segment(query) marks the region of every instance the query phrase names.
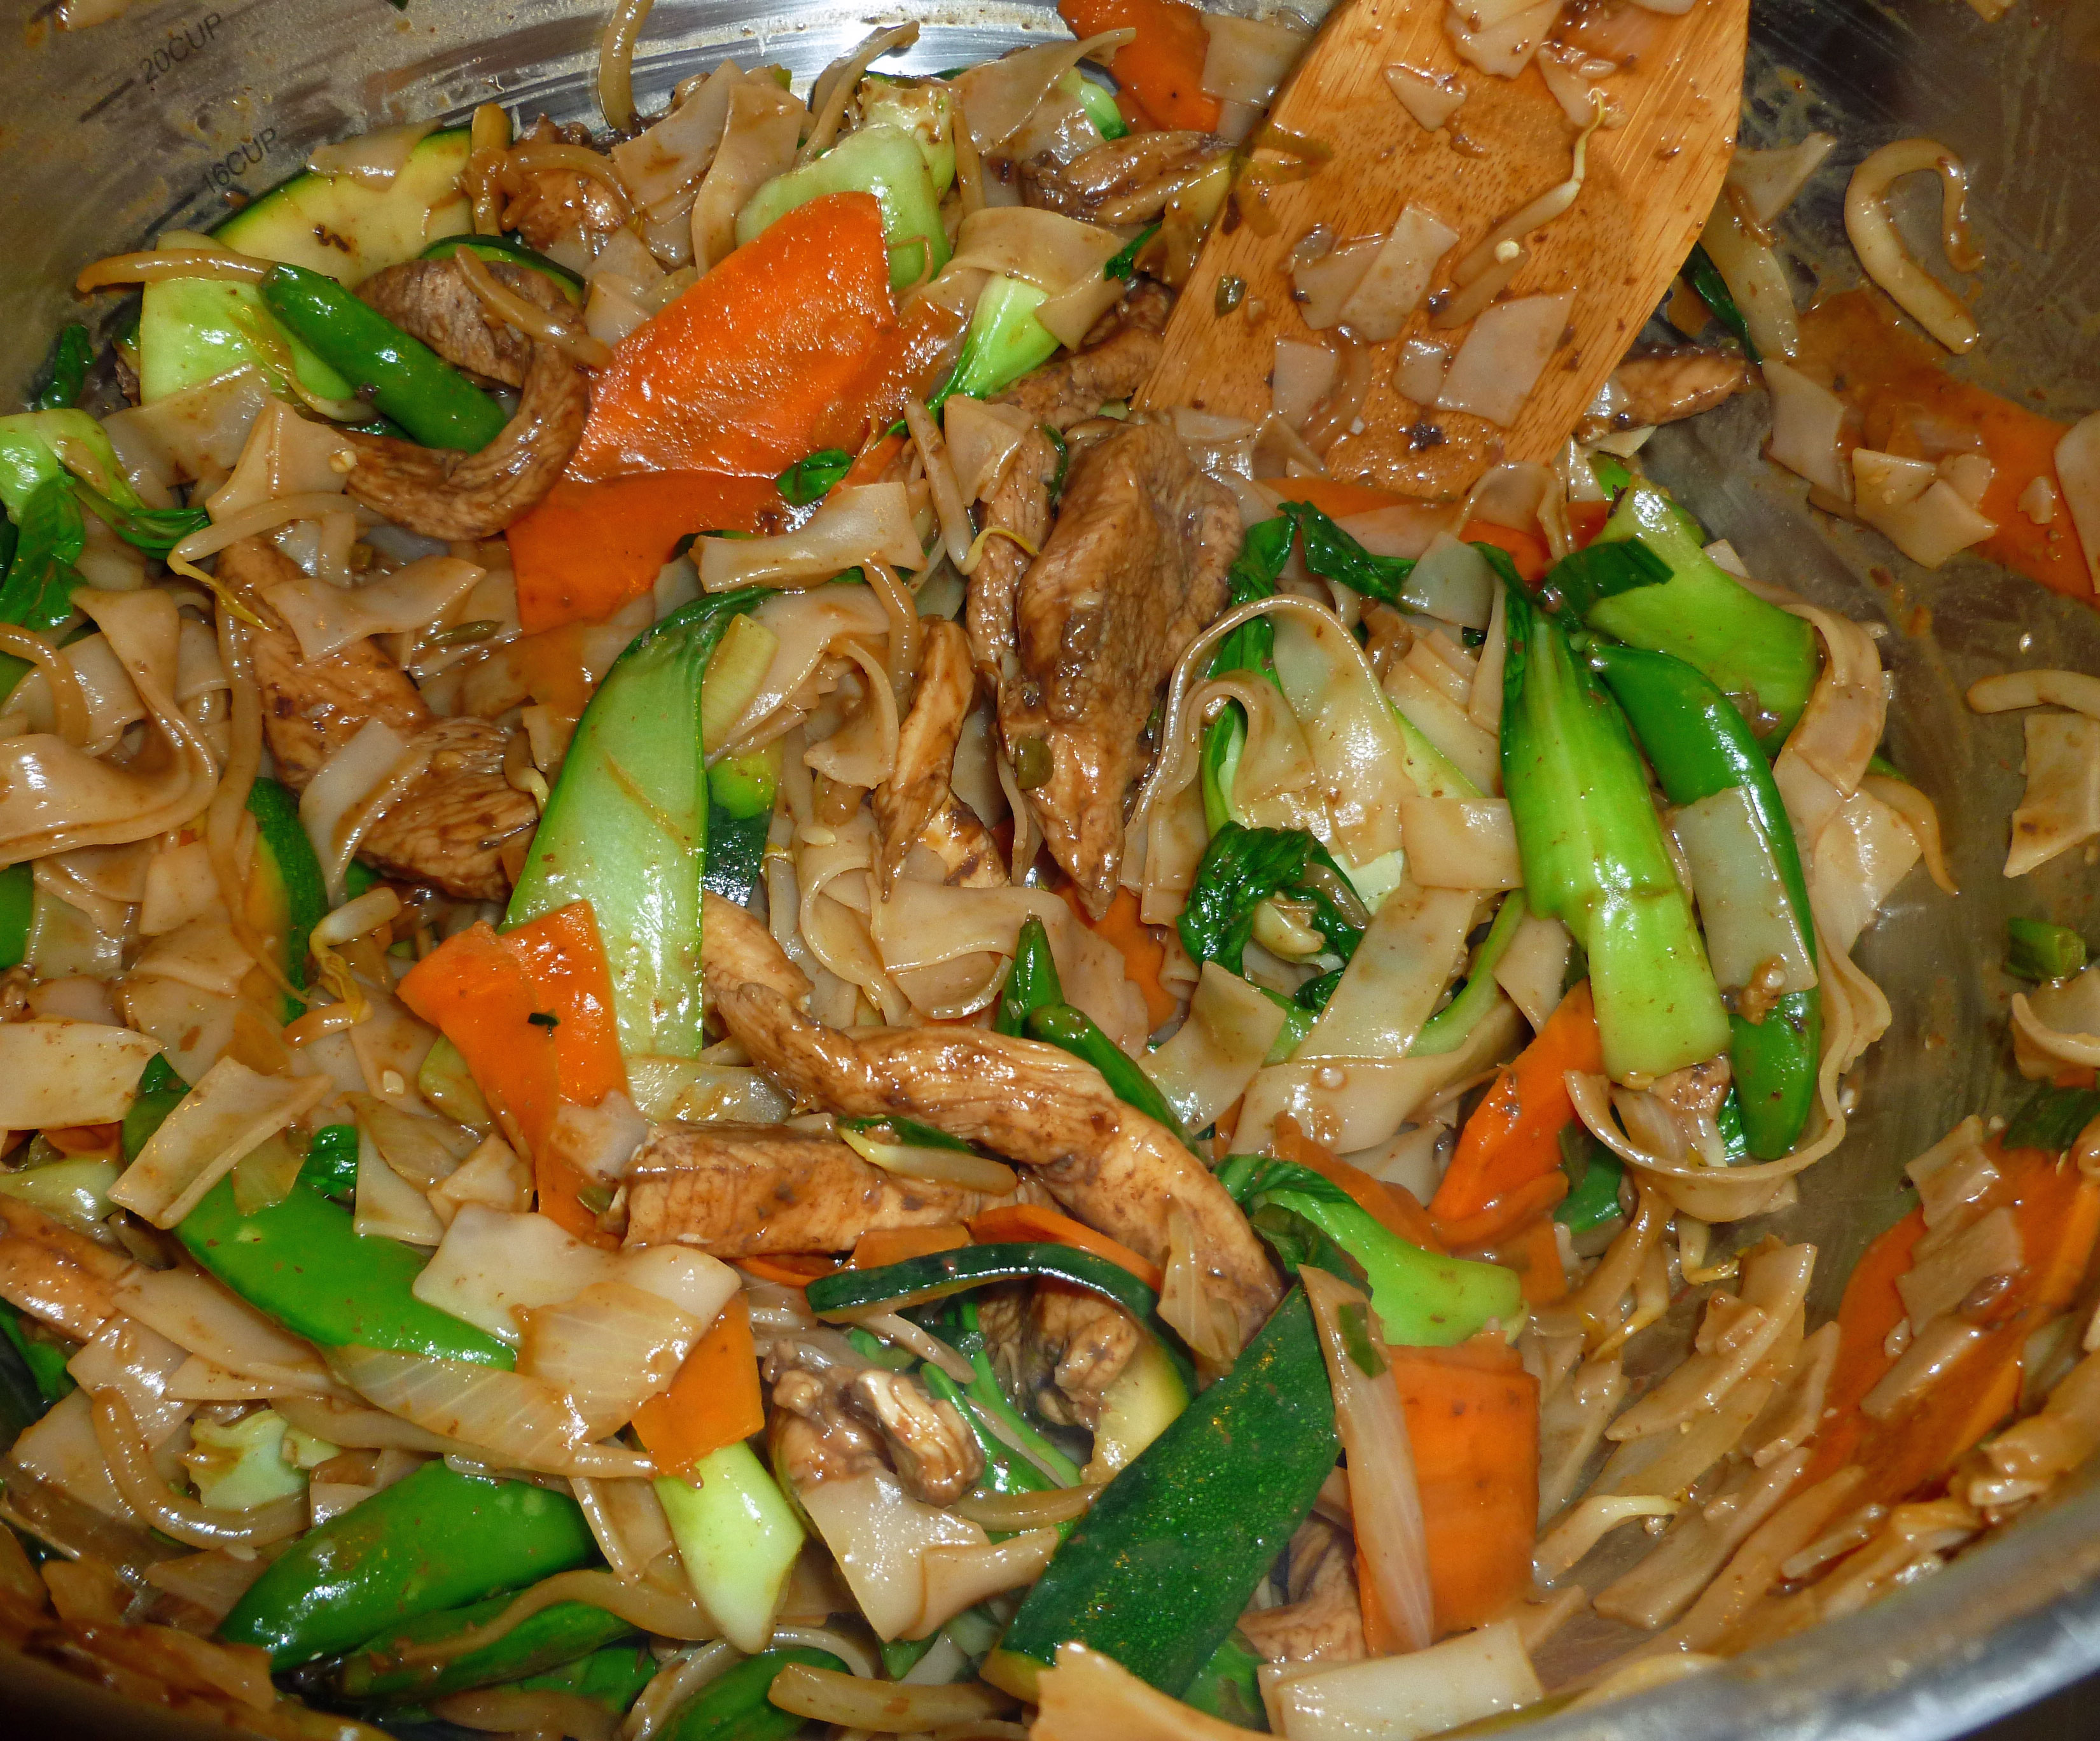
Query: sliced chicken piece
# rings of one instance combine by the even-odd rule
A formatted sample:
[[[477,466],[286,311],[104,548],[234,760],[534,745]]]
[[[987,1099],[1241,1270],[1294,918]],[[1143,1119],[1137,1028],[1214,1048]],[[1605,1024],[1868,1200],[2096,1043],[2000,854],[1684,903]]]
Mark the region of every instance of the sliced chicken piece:
[[[1106,913],[1117,890],[1124,833],[1126,796],[1145,761],[1145,730],[1159,690],[1187,643],[1215,616],[1227,599],[1227,572],[1241,538],[1239,514],[1231,493],[1197,470],[1168,424],[1128,423],[1074,458],[1055,531],[1023,579],[1015,607],[1019,674],[1001,683],[999,715],[1009,759],[1018,765],[1030,739],[1048,750],[1049,774],[1027,794],[1053,855],[1074,882],[1090,913]]]
[[[408,881],[429,883],[461,899],[501,900],[510,890],[504,852],[537,824],[537,810],[530,795],[511,787],[504,774],[505,759],[518,730],[472,718],[440,720],[433,714],[411,680],[370,639],[360,639],[323,659],[308,660],[266,600],[269,587],[298,578],[298,568],[268,541],[257,536],[236,541],[219,555],[217,574],[267,625],[247,633],[254,671],[262,692],[264,733],[279,778],[301,793],[321,766],[374,718],[430,755],[427,769],[375,823],[360,849],[361,855]]]
[[[764,1368],[777,1410],[801,1421],[807,1430],[786,1429],[779,1443],[790,1455],[790,1478],[804,1485],[861,1473],[887,1460],[911,1496],[934,1505],[949,1505],[968,1491],[985,1469],[985,1456],[974,1433],[952,1403],[935,1400],[916,1379],[876,1367],[858,1354],[837,1330],[823,1328],[776,1339],[765,1353]]]
[[[836,1138],[781,1126],[723,1122],[655,1126],[628,1169],[629,1246],[680,1242],[725,1259],[770,1253],[845,1252],[866,1231],[955,1224],[1011,1199],[898,1176],[872,1166]]]
[[[590,235],[609,235],[626,222],[626,214],[606,180],[566,168],[518,169],[506,166],[503,183],[508,197],[501,218],[503,229],[519,234],[529,246],[544,253],[566,242],[582,241]],[[567,144],[591,148],[590,133],[580,126],[560,126],[544,115],[520,135],[518,144]]]
[[[1352,1543],[1349,1536],[1316,1517],[1300,1527],[1290,1547],[1287,1588],[1292,1600],[1286,1605],[1246,1611],[1239,1623],[1240,1631],[1255,1653],[1273,1662],[1343,1663],[1363,1659],[1368,1654],[1362,1624],[1361,1603],[1352,1565]]]
[[[986,1147],[1030,1168],[1055,1198],[1081,1218],[1164,1266],[1168,1260],[1169,1218],[1178,1204],[1187,1221],[1196,1262],[1209,1279],[1205,1292],[1233,1312],[1242,1346],[1274,1306],[1278,1292],[1266,1253],[1221,1184],[1171,1133],[1115,1098],[1093,1067],[1052,1046],[966,1027],[832,1030],[810,1019],[767,984],[728,981],[709,960],[718,1015],[756,1063],[801,1102],[859,1116],[905,1116]]]
[[[916,844],[927,849],[942,865],[944,882],[951,886],[982,887],[1008,886],[1009,877],[998,842],[973,810],[951,793],[920,832]]]
[[[345,485],[354,497],[404,528],[427,537],[452,541],[492,537],[545,497],[579,443],[589,404],[585,372],[560,346],[544,338],[531,339],[517,410],[495,439],[477,453],[430,448],[398,438],[343,431],[357,455]],[[404,328],[458,366],[476,369],[501,347],[501,341],[463,342],[464,312],[449,293],[442,302],[426,288],[432,275],[425,275],[423,292],[401,303]],[[581,325],[576,308],[543,274],[501,263],[487,268],[501,285],[565,328]],[[454,260],[424,263],[451,275],[471,297]]]
[[[982,1447],[952,1403],[933,1399],[915,1378],[872,1368],[856,1376],[850,1390],[856,1403],[874,1420],[907,1491],[929,1503],[946,1505],[962,1497],[975,1483],[986,1466]]]
[[[130,1260],[59,1222],[18,1198],[0,1195],[0,1300],[77,1340],[89,1341],[117,1310],[112,1291],[115,1282],[131,1266]]]
[[[1613,431],[1640,428],[1687,418],[1714,408],[1750,385],[1751,374],[1745,357],[1732,351],[1685,346],[1628,356],[1612,373],[1604,392],[1612,408],[1609,416],[1586,418],[1580,432],[1581,439],[1591,442]]]
[[[1194,130],[1153,130],[1134,134],[1083,152],[1061,165],[1045,152],[1018,165],[1022,203],[1092,222],[1105,201],[1127,195],[1190,166],[1198,157],[1220,148],[1224,142],[1215,135]]]
[[[1055,1424],[1098,1429],[1107,1392],[1137,1351],[1143,1332],[1131,1317],[1105,1298],[1060,1288],[1037,1288],[1026,1296],[995,1295],[980,1304],[980,1320],[1003,1381],[1017,1393],[1033,1399],[1039,1412]]]
[[[967,638],[955,623],[937,618],[926,623],[915,693],[899,729],[893,773],[873,791],[872,806],[880,842],[878,858],[881,888],[886,895],[911,847],[952,797],[951,784],[955,749],[976,690]]]
[[[703,974],[710,988],[718,977],[726,983],[753,983],[767,985],[799,1004],[811,991],[811,981],[787,956],[761,921],[747,909],[708,890],[703,894]]]
[[[1150,281],[1137,281],[1123,301],[1088,333],[1087,346],[1036,371],[999,396],[999,402],[1021,407],[1039,426],[1024,438],[978,504],[979,526],[1004,528],[1018,537],[987,540],[977,570],[970,576],[966,616],[973,656],[981,667],[998,674],[1013,648],[1015,599],[1023,574],[1050,534],[1052,486],[1061,466],[1059,450],[1043,430],[1062,431],[1098,413],[1102,404],[1130,396],[1149,377],[1158,360],[1171,296]]]
[[[458,368],[483,379],[514,388],[524,384],[531,355],[531,342],[507,324],[491,320],[485,305],[450,261],[417,259],[386,268],[359,285],[356,295],[393,322],[417,337]]]

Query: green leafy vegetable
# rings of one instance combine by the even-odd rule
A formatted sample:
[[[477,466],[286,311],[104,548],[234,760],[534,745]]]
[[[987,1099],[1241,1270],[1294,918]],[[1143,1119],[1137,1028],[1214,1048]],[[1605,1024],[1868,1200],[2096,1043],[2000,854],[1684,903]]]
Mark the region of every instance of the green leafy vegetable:
[[[1105,263],[1103,271],[1104,279],[1128,281],[1135,275],[1136,260],[1143,249],[1160,230],[1160,223],[1156,222],[1143,229]]]
[[[38,375],[30,404],[33,410],[42,411],[73,408],[83,391],[86,373],[93,361],[93,348],[86,325],[73,322],[62,328]]]
[[[1241,972],[1257,907],[1277,895],[1310,905],[1309,921],[1344,961],[1352,955],[1363,931],[1343,903],[1360,910],[1345,877],[1325,846],[1308,831],[1249,828],[1229,821],[1214,834],[1199,864],[1177,930],[1191,957],[1198,963],[1213,959],[1232,972]]]
[[[161,559],[186,537],[210,524],[210,513],[203,507],[155,510],[140,505],[129,506],[108,497],[83,481],[75,481],[74,490],[82,504],[94,511],[126,542],[148,555]]]
[[[1683,270],[1686,280],[1718,320],[1740,342],[1750,362],[1762,362],[1761,354],[1750,334],[1748,325],[1718,267],[1701,245],[1695,245]]]
[[[841,449],[827,449],[814,453],[796,462],[779,475],[777,482],[781,495],[792,505],[802,506],[818,501],[851,470],[854,456]]]
[[[355,1125],[338,1122],[315,1129],[298,1177],[298,1182],[336,1202],[348,1204],[354,1197],[358,1163],[359,1138]]]
[[[2070,1149],[2086,1125],[2100,1115],[2100,1091],[2062,1088],[2045,1084],[2007,1125],[2001,1138],[2001,1147],[2007,1151],[2032,1147],[2058,1154]]]
[[[1577,620],[1584,618],[1599,600],[1640,587],[1661,584],[1671,579],[1670,566],[1640,541],[1630,541],[1614,543],[1593,543],[1562,558],[1547,574],[1546,588],[1559,594],[1568,612]]]

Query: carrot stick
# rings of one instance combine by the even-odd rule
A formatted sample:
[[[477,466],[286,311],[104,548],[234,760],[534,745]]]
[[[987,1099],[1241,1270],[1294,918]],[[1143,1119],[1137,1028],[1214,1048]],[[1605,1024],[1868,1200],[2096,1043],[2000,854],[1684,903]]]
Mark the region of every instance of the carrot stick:
[[[515,576],[520,625],[528,637],[567,624],[604,621],[630,600],[647,593],[683,537],[712,531],[758,532],[783,504],[772,479],[680,470],[653,472],[590,482],[561,478],[541,502],[507,529]]]
[[[1886,1344],[1907,1312],[1895,1282],[1912,1267],[1915,1247],[1926,1231],[1921,1209],[1915,1209],[1878,1236],[1858,1261],[1848,1279],[1838,1313],[1839,1349],[1825,1394],[1825,1425],[1817,1434],[1814,1456],[1802,1479],[1803,1490],[1851,1462],[1866,1425],[1857,1405],[1895,1363]]]
[[[1134,92],[1144,111],[1161,127],[1215,131],[1222,113],[1219,102],[1202,91],[1202,79],[1209,42],[1200,9],[1181,0],[1060,0],[1058,9],[1076,36],[1083,38],[1115,29],[1135,28],[1137,39],[1115,51],[1110,65],[1118,82]]]
[[[1277,1157],[1308,1168],[1341,1188],[1387,1231],[1406,1242],[1442,1256],[1449,1248],[1430,1218],[1410,1193],[1376,1179],[1305,1136],[1290,1114],[1278,1117],[1271,1143]]]
[[[679,1474],[712,1452],[762,1431],[765,1422],[748,1303],[740,1291],[726,1305],[713,1325],[690,1350],[668,1389],[642,1405],[631,1424],[661,1474]]]
[[[619,1045],[610,973],[593,908],[587,901],[578,900],[501,934],[500,940],[519,961],[540,996],[541,1010],[556,1018],[551,1032],[562,1099],[582,1106],[596,1105],[610,1092],[626,1092],[629,1081]]]
[[[1525,1050],[1503,1069],[1462,1131],[1456,1154],[1429,1207],[1433,1217],[1454,1222],[1476,1214],[1560,1167],[1559,1134],[1576,1116],[1564,1080],[1567,1071],[1597,1072],[1604,1068],[1590,986],[1585,979],[1569,991]]]
[[[959,1223],[931,1226],[872,1230],[862,1235],[854,1245],[848,1267],[865,1270],[881,1267],[917,1257],[964,1247],[972,1243],[968,1231]]]
[[[1532,1576],[1531,1554],[1538,1521],[1538,1400],[1537,1383],[1505,1342],[1477,1337],[1455,1348],[1388,1348],[1386,1354],[1405,1412],[1425,1526],[1436,1633],[1440,1635],[1482,1624],[1529,1588]]]
[[[759,1279],[793,1288],[801,1288],[816,1277],[833,1273],[841,1266],[837,1258],[821,1255],[792,1253],[743,1256],[735,1260],[738,1266]]]
[[[1568,1176],[1558,1168],[1527,1182],[1473,1214],[1449,1219],[1432,1216],[1434,1226],[1448,1249],[1456,1251],[1498,1244],[1522,1227],[1526,1222],[1553,1209],[1568,1193]]]
[[[968,1226],[972,1236],[981,1243],[1048,1243],[1063,1244],[1088,1252],[1124,1268],[1157,1291],[1163,1285],[1163,1273],[1158,1266],[1121,1244],[1058,1212],[1036,1204],[1017,1204],[986,1210],[972,1218]]]
[[[1160,975],[1167,958],[1164,945],[1140,919],[1137,897],[1127,888],[1119,889],[1107,914],[1096,921],[1088,914],[1074,887],[1068,884],[1061,892],[1082,924],[1115,948],[1123,958],[1125,977],[1136,986],[1145,999],[1149,1027],[1157,1030],[1180,1008],[1180,1000],[1164,988]]]
[[[1491,1243],[1453,1248],[1454,1254],[1500,1265],[1515,1270],[1520,1276],[1524,1297],[1532,1306],[1550,1305],[1565,1297],[1568,1288],[1553,1222],[1548,1215],[1535,1213],[1511,1231],[1497,1235]],[[1550,1186],[1551,1178],[1539,1182]]]
[[[1521,579],[1533,586],[1542,581],[1551,565],[1551,550],[1543,539],[1534,534],[1474,519],[1465,523],[1458,536],[1462,542],[1485,542],[1505,550],[1511,558]]]
[[[809,453],[829,447],[858,448],[872,413],[870,392],[895,389],[887,371],[905,338],[891,300],[880,210],[872,195],[852,192],[827,196],[803,205],[720,262],[680,298],[624,338],[593,384],[592,408],[567,475],[589,483],[638,471],[694,471],[770,479]]]
[[[903,449],[905,439],[901,434],[889,434],[870,444],[858,456],[840,483],[841,487],[854,487],[876,482]]]

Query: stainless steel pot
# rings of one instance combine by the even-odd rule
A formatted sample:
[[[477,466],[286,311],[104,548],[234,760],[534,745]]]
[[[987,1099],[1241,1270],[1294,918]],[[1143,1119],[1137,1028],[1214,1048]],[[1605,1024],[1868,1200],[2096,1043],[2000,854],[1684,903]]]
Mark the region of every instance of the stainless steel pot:
[[[1649,462],[1754,570],[1886,630],[1882,656],[1895,676],[1890,753],[1939,805],[1963,898],[1951,903],[1915,872],[1860,948],[1861,962],[1890,995],[1895,1023],[1860,1070],[1861,1115],[1845,1148],[1807,1175],[1803,1202],[1776,1230],[1820,1245],[1816,1307],[1833,1310],[1853,1258],[1904,1206],[1899,1169],[1968,1111],[2007,1111],[2022,1092],[2009,1070],[2001,957],[2006,914],[2030,912],[2100,930],[2100,877],[2076,854],[2014,885],[2001,877],[2006,820],[2020,789],[2019,725],[1972,718],[1960,700],[1968,681],[2013,663],[2100,670],[2100,615],[1974,559],[1926,574],[1877,540],[1810,513],[1798,485],[1756,458],[1765,413],[1754,396],[1657,438]],[[298,167],[311,145],[387,120],[457,116],[485,99],[587,120],[601,7],[562,0],[162,0],[93,30],[58,33],[42,6],[0,56],[0,381],[15,400],[60,321],[77,313],[68,286],[80,264],[177,224],[204,225]],[[1839,220],[1845,172],[1889,139],[1927,133],[1961,153],[1974,173],[1973,208],[1991,256],[1977,298],[1988,339],[1968,370],[2067,418],[2100,406],[2100,11],[2090,0],[2020,0],[2005,21],[1988,26],[1957,0],[1754,0],[1747,135],[1771,144],[1823,126],[1842,148],[1787,220],[1794,252],[1833,289],[1857,278]],[[2089,1471],[2069,1492],[1931,1580],[1854,1617],[1637,1700],[1527,1729],[1540,1740],[1891,1736],[1928,1741],[1958,1734],[2100,1668],[2100,1498]],[[834,4],[770,11],[758,0],[658,0],[636,68],[642,107],[660,107],[676,79],[723,57],[788,64],[804,82],[876,18],[918,17],[924,30],[907,64],[926,72],[985,57],[1030,34],[1062,32],[1053,11],[1025,0],[898,0],[863,11]],[[11,1711],[61,1712],[51,1733],[203,1734],[21,1658],[0,1655],[0,1699]],[[1913,244],[1932,247],[1931,213],[1919,203]],[[1608,1640],[1590,1631],[1557,1648],[1592,1652]]]

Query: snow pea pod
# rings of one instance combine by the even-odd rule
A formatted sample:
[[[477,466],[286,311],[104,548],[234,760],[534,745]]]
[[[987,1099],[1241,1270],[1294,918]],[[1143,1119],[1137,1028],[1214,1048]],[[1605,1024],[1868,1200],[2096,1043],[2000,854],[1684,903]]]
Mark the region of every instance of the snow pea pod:
[[[294,1541],[244,1594],[219,1627],[222,1639],[264,1648],[278,1669],[359,1646],[386,1626],[533,1583],[595,1559],[596,1546],[580,1508],[568,1496],[525,1483],[488,1481],[458,1474],[435,1460]]]
[[[298,267],[279,264],[263,279],[260,292],[267,307],[289,330],[361,391],[368,393],[372,404],[426,446],[478,453],[500,434],[506,420],[500,406],[431,350],[331,278]]]
[[[509,1606],[516,1593],[506,1592],[467,1606],[423,1615],[387,1627],[346,1659],[337,1673],[337,1688],[346,1699],[384,1704],[428,1701],[447,1694],[519,1680],[568,1664],[635,1634],[638,1629],[618,1616],[584,1602],[560,1602],[540,1611],[490,1643],[445,1661],[402,1659],[403,1647],[449,1637],[494,1620]]]
[[[300,1335],[324,1347],[360,1346],[471,1363],[510,1368],[515,1356],[501,1341],[413,1296],[411,1287],[426,1260],[410,1248],[390,1239],[357,1235],[351,1213],[310,1189],[295,1188],[277,1204],[243,1217],[235,1204],[230,1177],[212,1188],[175,1230],[193,1257],[243,1299]]]
[[[767,1696],[776,1675],[792,1663],[844,1673],[847,1664],[832,1654],[807,1646],[770,1650],[745,1659],[711,1681],[678,1710],[660,1731],[666,1741],[783,1741],[801,1731],[804,1718],[771,1704]]]

